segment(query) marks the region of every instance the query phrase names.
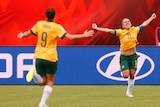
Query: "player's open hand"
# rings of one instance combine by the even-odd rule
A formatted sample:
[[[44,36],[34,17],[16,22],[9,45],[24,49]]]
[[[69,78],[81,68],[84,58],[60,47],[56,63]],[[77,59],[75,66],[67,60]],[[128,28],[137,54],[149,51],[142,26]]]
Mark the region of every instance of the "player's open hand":
[[[90,31],[85,30],[84,33],[84,37],[90,37],[94,35],[94,30],[88,30]]]

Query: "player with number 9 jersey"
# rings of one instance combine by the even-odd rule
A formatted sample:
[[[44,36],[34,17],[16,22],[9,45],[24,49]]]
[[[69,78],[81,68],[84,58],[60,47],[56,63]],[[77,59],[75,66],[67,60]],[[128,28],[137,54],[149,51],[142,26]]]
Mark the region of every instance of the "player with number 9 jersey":
[[[29,71],[26,76],[26,81],[29,82],[31,82],[33,78],[35,82],[41,86],[45,86],[42,95],[41,100],[39,104],[39,107],[48,107],[48,104],[47,106],[46,102],[52,92],[52,88],[54,84],[55,76],[57,71],[58,65],[57,45],[57,43],[58,38],[64,38],[64,37],[70,40],[78,39],[88,37],[90,37],[94,35],[94,30],[85,30],[84,33],[78,34],[71,34],[67,33],[61,25],[55,22],[54,23],[55,13],[56,13],[54,8],[50,8],[46,9],[46,16],[47,20],[39,21],[37,21],[37,22],[31,29],[24,32],[20,32],[17,37],[21,39],[29,36],[33,34],[37,36],[38,36],[37,44],[35,50],[34,54],[35,62],[35,68],[33,67],[30,68]]]
[[[31,29],[32,34],[37,35],[38,37],[38,39],[35,51],[34,57],[37,58],[47,60],[52,62],[56,62],[58,60],[57,51],[57,40],[58,38],[62,38],[66,35],[66,31],[64,29],[61,25],[56,23],[52,21],[46,20],[48,21],[38,21]]]

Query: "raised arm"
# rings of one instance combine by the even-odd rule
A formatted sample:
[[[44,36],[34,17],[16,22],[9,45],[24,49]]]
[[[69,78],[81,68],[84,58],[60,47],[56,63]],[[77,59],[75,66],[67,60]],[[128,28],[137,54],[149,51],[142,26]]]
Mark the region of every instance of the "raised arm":
[[[156,14],[154,13],[149,17],[151,18],[149,18],[141,24],[141,25],[145,27],[146,26],[150,24],[150,22],[156,18]]]
[[[24,32],[20,32],[17,37],[21,39],[26,37],[32,34],[30,30]]]
[[[67,33],[65,37],[70,40],[78,39],[86,37],[90,37],[94,35],[94,31],[92,30],[88,30],[90,31],[85,30],[83,34],[71,34]]]
[[[93,23],[92,26],[93,29],[104,32],[114,34],[114,30],[112,29],[99,27],[98,28],[97,24]]]

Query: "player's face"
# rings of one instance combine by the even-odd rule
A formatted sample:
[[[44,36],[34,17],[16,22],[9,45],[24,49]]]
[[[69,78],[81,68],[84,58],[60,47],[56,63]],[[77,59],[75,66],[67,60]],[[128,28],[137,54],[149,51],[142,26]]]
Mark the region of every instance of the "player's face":
[[[132,25],[130,20],[128,18],[124,18],[122,21],[122,28],[127,29],[131,28]]]

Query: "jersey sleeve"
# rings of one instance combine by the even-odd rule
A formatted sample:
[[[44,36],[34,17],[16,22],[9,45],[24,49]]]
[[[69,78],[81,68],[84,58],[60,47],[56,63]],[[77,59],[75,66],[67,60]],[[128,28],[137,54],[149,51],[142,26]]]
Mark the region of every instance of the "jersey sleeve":
[[[114,36],[119,36],[121,33],[121,29],[115,29],[114,32]]]
[[[38,31],[38,22],[30,29],[32,30],[30,30],[33,35],[37,35]]]
[[[57,32],[58,37],[60,38],[64,38],[67,33],[65,29],[60,25],[58,25]]]
[[[140,30],[140,31],[144,29],[144,26],[142,25],[139,26]]]

